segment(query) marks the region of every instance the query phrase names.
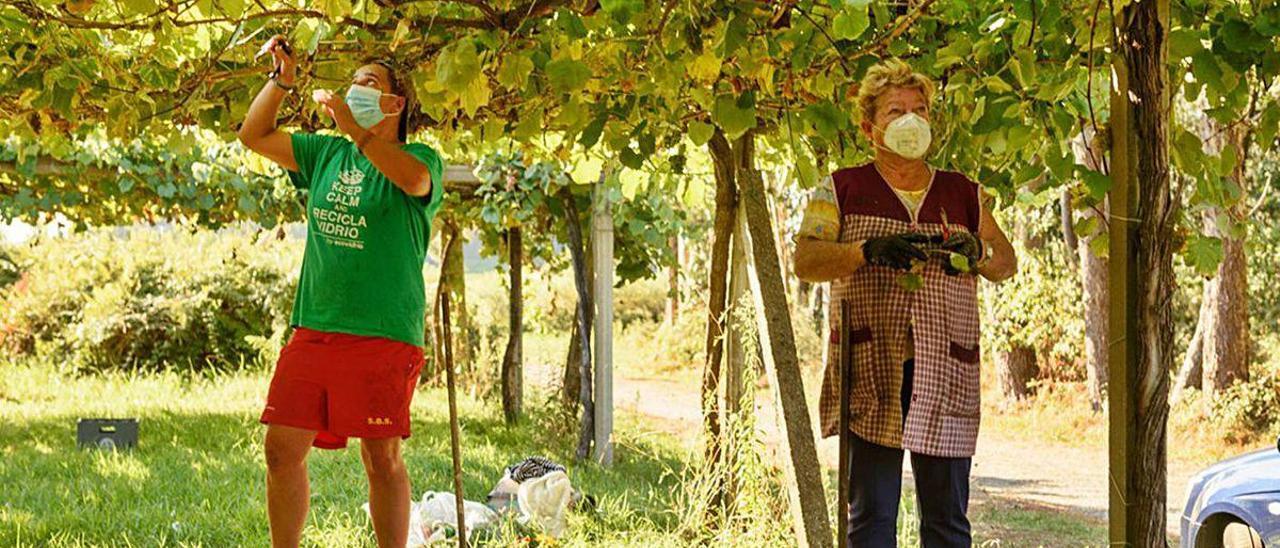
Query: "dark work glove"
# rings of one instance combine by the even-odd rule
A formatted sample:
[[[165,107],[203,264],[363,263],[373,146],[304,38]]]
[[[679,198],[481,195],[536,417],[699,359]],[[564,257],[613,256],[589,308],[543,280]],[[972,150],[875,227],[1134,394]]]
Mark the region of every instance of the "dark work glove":
[[[984,251],[982,242],[972,232],[958,231],[953,233],[942,242],[941,248],[946,251],[964,256],[968,262],[968,273],[975,273],[979,261],[982,257]],[[943,269],[945,274],[954,276],[963,272],[956,268],[949,259],[943,261]]]
[[[862,251],[867,264],[887,267],[900,270],[910,270],[913,260],[927,261],[929,256],[915,245],[908,239],[916,235],[906,234],[908,235],[894,235],[867,239],[862,245]]]

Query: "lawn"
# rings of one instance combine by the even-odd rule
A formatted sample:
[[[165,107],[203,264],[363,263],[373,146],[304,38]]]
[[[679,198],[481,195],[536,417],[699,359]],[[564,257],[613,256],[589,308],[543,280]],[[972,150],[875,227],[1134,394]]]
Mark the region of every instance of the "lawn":
[[[267,372],[256,371],[192,378],[179,374],[68,376],[44,366],[0,364],[0,482],[7,494],[0,508],[0,546],[266,546],[268,533],[263,500],[262,427],[256,420],[269,378]],[[779,545],[787,535],[785,519],[744,519],[734,521],[734,531],[707,532],[689,524],[691,462],[698,451],[682,444],[677,436],[649,431],[642,418],[624,414],[618,418],[616,461],[612,468],[570,464],[575,436],[567,422],[536,405],[523,425],[504,426],[495,403],[464,399],[460,402],[464,434],[465,486],[469,499],[482,500],[506,465],[537,453],[568,464],[575,485],[601,501],[597,514],[574,516],[564,546],[684,546],[700,542],[750,546]],[[354,446],[344,451],[316,451],[311,461],[312,513],[303,538],[306,546],[374,546],[373,535],[361,506],[367,498],[358,452]],[[1099,525],[1037,509],[979,504],[972,509],[980,544],[988,546],[1083,545],[1105,536]],[[414,435],[406,443],[405,453],[416,499],[424,490],[448,490],[452,484],[444,391],[426,388],[417,395],[413,411]],[[132,452],[112,453],[77,450],[74,444],[75,419],[93,416],[133,416],[141,420],[140,446]],[[904,546],[914,544],[914,505],[908,495],[902,512]],[[769,502],[748,503],[747,515],[786,515]],[[492,544],[513,545],[515,537],[509,530]]]

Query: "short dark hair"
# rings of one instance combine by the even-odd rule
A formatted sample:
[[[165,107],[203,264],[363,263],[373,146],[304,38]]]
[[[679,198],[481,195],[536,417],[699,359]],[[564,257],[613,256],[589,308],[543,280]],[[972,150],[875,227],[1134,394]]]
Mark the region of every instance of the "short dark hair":
[[[401,143],[406,143],[411,119],[416,111],[415,98],[411,84],[407,78],[402,77],[403,72],[398,68],[394,60],[383,57],[366,59],[365,64],[375,64],[384,68],[389,76],[389,86],[392,93],[405,98],[405,103],[398,122],[398,138]]]

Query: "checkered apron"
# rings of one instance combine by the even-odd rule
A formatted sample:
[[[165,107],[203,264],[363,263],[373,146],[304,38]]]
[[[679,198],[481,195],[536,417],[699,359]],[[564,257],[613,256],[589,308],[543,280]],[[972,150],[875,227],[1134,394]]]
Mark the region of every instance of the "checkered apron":
[[[837,435],[839,428],[839,379],[840,333],[847,333],[853,346],[852,388],[850,398],[852,432],[872,443],[938,457],[970,457],[974,452],[980,422],[979,322],[974,275],[946,276],[936,258],[924,266],[922,287],[910,292],[898,282],[903,272],[880,266],[865,265],[852,275],[832,282],[830,316],[832,327],[819,404],[821,428],[824,436]],[[943,224],[929,221],[923,208],[940,207],[959,218],[978,219],[977,186],[955,173],[945,181],[936,178],[931,193],[941,184],[972,184],[973,200],[953,198],[968,192],[952,185],[951,204],[926,197],[918,223],[904,222],[900,211],[882,216],[863,211],[848,214],[842,204],[840,242],[851,242],[912,231],[927,234],[943,234]],[[914,378],[908,417],[902,418],[901,392],[904,360],[914,351]],[[840,324],[840,301],[851,302],[850,326],[846,332]],[[977,223],[947,223],[950,231],[976,231]],[[853,188],[868,188],[863,182]]]

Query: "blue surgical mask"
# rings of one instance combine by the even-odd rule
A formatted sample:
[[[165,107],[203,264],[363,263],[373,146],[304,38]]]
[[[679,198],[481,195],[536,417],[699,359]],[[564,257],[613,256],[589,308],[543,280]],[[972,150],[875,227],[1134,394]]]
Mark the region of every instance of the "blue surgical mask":
[[[364,129],[370,129],[385,119],[386,115],[381,108],[381,98],[383,94],[380,90],[371,87],[352,84],[346,96],[346,102],[350,108],[357,124]]]

